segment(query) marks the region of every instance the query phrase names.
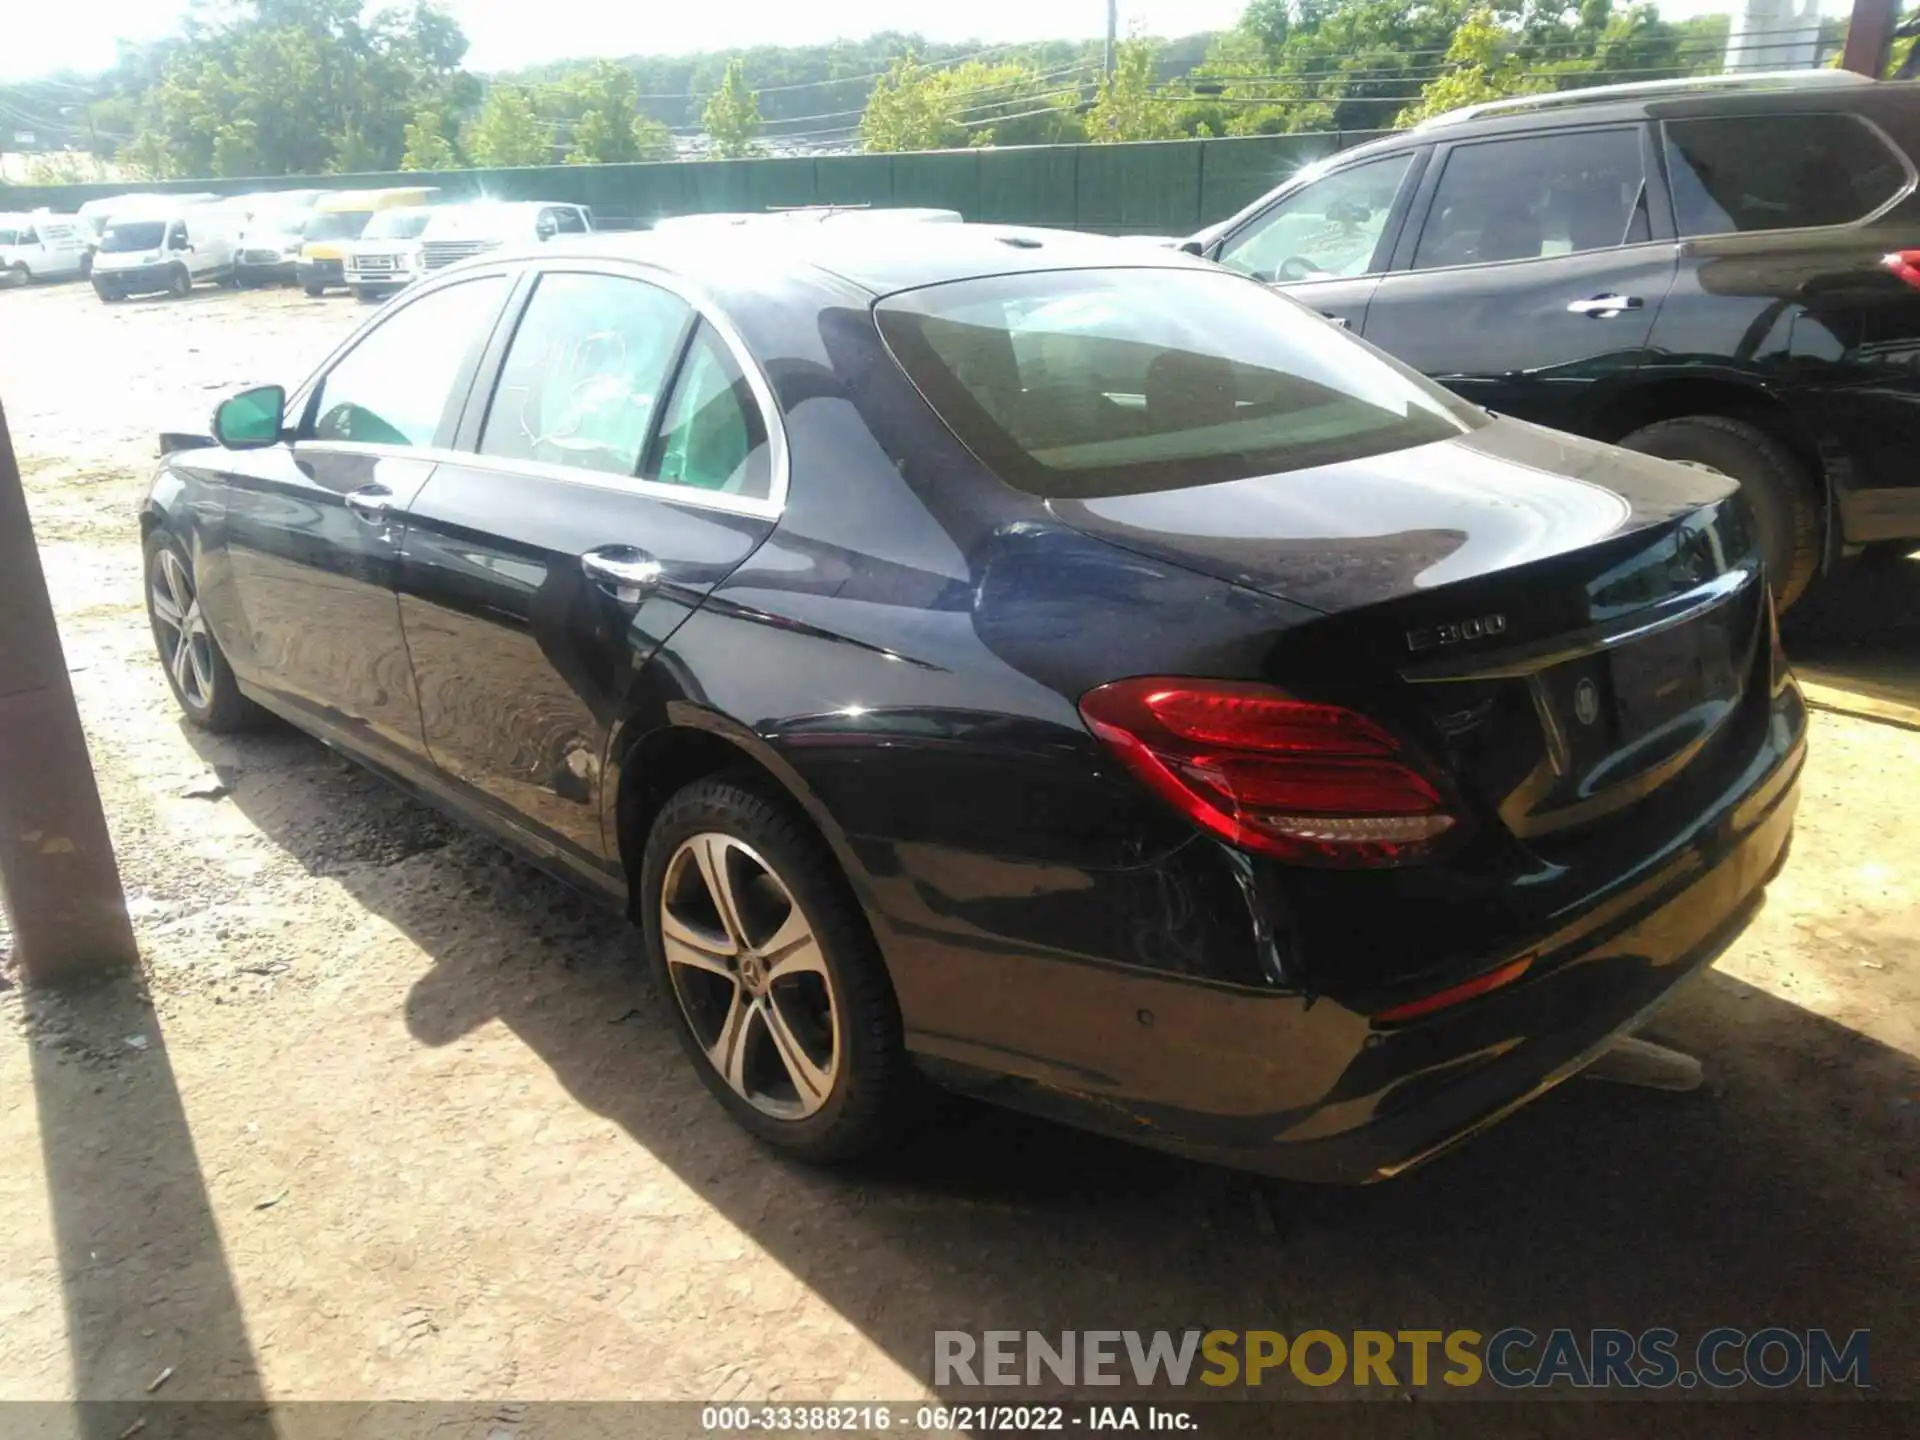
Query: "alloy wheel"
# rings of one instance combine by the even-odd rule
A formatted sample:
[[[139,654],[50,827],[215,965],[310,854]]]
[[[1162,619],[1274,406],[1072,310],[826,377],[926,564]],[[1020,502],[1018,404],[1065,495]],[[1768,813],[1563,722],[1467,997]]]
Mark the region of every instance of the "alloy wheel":
[[[160,551],[150,591],[150,606],[161,658],[184,699],[196,710],[208,709],[213,699],[212,642],[187,564],[171,548]]]
[[[814,1115],[832,1094],[841,1066],[840,1006],[819,940],[789,887],[758,853],[731,835],[704,831],[682,842],[667,864],[661,890],[661,938],[675,998],[701,1050],[730,1088],[755,1108],[775,1119],[798,1121]]]

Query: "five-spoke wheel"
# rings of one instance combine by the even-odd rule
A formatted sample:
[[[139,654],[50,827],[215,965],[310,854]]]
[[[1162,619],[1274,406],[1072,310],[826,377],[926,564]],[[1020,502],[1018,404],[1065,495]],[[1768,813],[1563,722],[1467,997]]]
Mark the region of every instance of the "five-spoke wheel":
[[[827,1162],[851,1157],[888,1140],[913,1113],[922,1086],[905,1049],[898,1005],[868,922],[827,845],[792,802],[762,776],[742,772],[697,779],[669,798],[650,826],[636,883],[649,957],[680,1039],[708,1089],[750,1132],[802,1158]]]
[[[661,899],[661,936],[674,995],[705,1056],[733,1092],[765,1114],[783,1120],[802,1119],[818,1111],[831,1093],[841,1060],[834,985],[807,915],[782,880],[758,853],[731,835],[705,831],[680,843],[668,863]]]
[[[180,706],[193,723],[210,731],[229,731],[245,728],[257,722],[263,713],[243,695],[209,625],[192,561],[183,543],[163,527],[152,530],[145,543],[147,606],[158,653],[169,684]]]

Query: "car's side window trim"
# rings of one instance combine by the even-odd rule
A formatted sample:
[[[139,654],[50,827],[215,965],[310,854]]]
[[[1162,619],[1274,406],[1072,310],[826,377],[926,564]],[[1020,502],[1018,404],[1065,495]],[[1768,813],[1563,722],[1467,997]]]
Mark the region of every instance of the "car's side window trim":
[[[1382,274],[1440,275],[1468,270],[1486,270],[1563,261],[1581,255],[1612,254],[1656,246],[1674,246],[1670,221],[1665,239],[1656,234],[1647,239],[1561,255],[1540,255],[1501,260],[1463,262],[1459,264],[1414,268],[1413,262],[1421,236],[1432,217],[1433,207],[1450,158],[1456,152],[1476,146],[1579,133],[1623,132],[1630,129],[1639,132],[1644,170],[1647,157],[1646,123],[1637,121],[1617,121],[1587,126],[1567,126],[1454,142],[1438,147],[1423,177],[1414,215],[1408,215],[1389,267]],[[1664,187],[1664,175],[1661,171],[1662,186],[1654,186],[1652,174],[1643,176],[1643,194],[1651,207],[1655,191]],[[1649,209],[1650,229],[1657,230],[1654,213]]]
[[[397,297],[337,346],[290,396],[287,413],[298,417],[293,427],[294,438],[307,445],[335,443],[315,440],[310,432],[318,417],[313,413],[321,396],[326,378],[357,348],[401,311],[443,290],[485,279],[514,276],[506,267],[490,267],[483,271],[454,277],[448,282],[430,284],[409,295]],[[456,416],[463,410],[488,346],[476,346],[456,374],[451,393],[461,396],[460,407],[449,406]],[[448,412],[444,411],[435,435],[435,446],[451,445],[454,432],[448,425]],[[502,317],[511,304],[515,286],[509,285],[492,322],[496,334]],[[394,454],[418,453],[416,447],[382,447]]]
[[[775,519],[783,512],[790,481],[789,453],[783,420],[769,382],[739,332],[702,290],[668,271],[640,262],[596,261],[588,257],[525,262],[522,278],[509,300],[470,387],[468,401],[452,440],[452,462],[470,468],[569,482],[615,493],[641,495],[708,509]],[[701,322],[706,323],[733,355],[758,405],[769,448],[769,490],[765,498],[730,495],[689,486],[479,453],[479,438],[491,400],[503,372],[507,349],[541,277],[557,273],[600,275],[651,284],[684,300],[692,312],[677,344],[661,395],[670,401]],[[638,465],[643,467],[666,409],[664,402],[650,419],[648,437]]]
[[[1853,220],[1831,225],[1781,227],[1776,229],[1716,231],[1687,236],[1678,236],[1677,211],[1670,210],[1673,232],[1682,245],[1700,241],[1752,236],[1756,237],[1839,232],[1866,228],[1878,222],[1913,195],[1920,182],[1920,173],[1904,147],[1898,143],[1871,117],[1856,111],[1840,110],[1792,111],[1796,119],[1817,116],[1840,117],[1865,127],[1877,141],[1897,158],[1906,176],[1906,181],[1887,200],[1870,212]],[[1658,124],[1654,147],[1659,156],[1662,176],[1671,197],[1671,177],[1667,169],[1668,143],[1667,127],[1671,124],[1703,119],[1740,118],[1770,118],[1778,112],[1764,112],[1751,116],[1706,115],[1678,117],[1673,121],[1662,120]]]

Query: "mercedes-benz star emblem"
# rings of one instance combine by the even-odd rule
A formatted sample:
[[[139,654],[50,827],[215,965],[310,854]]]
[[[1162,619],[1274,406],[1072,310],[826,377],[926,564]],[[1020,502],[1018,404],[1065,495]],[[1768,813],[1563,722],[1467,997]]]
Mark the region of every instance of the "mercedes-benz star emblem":
[[[1599,713],[1599,700],[1597,688],[1591,679],[1581,679],[1576,688],[1574,698],[1575,716],[1584,725],[1591,725],[1597,720]]]

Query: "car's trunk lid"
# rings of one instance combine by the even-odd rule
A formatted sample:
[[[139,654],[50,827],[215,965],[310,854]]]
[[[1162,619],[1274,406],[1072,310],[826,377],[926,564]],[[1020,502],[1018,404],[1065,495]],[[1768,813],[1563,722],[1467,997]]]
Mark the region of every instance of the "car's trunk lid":
[[[1266,668],[1273,682],[1309,697],[1356,705],[1415,737],[1481,820],[1503,834],[1547,849],[1594,839],[1618,816],[1694,767],[1741,703],[1765,636],[1766,611],[1742,507],[1726,479],[1505,420],[1456,440],[1336,466],[1189,490],[1049,504],[1060,519],[1121,546],[1316,608],[1326,616],[1278,635]]]

